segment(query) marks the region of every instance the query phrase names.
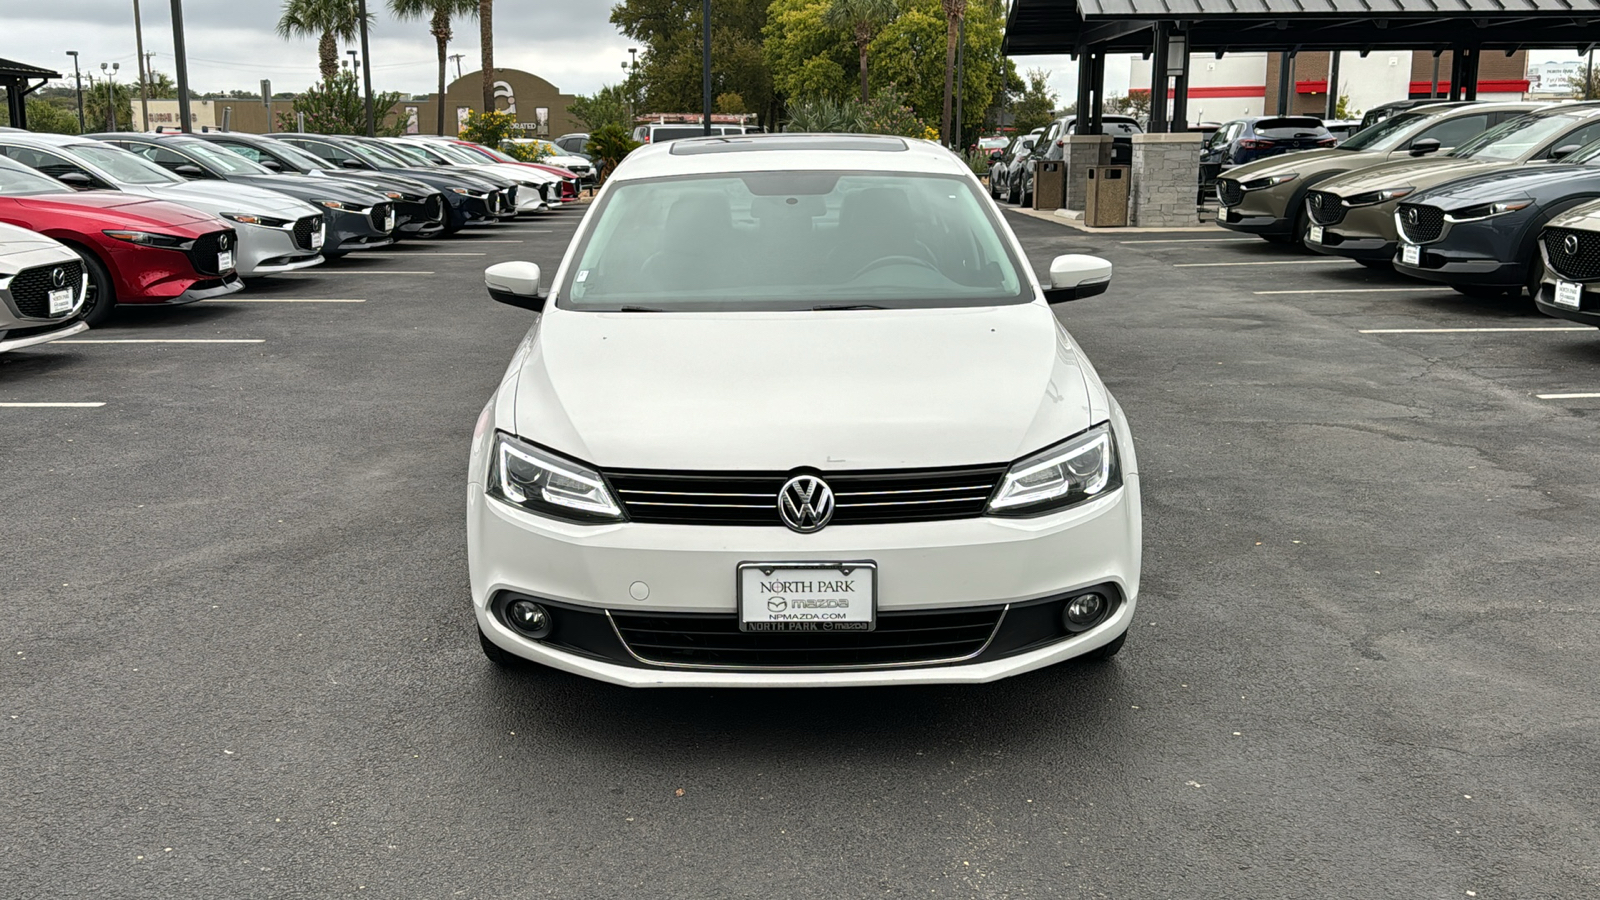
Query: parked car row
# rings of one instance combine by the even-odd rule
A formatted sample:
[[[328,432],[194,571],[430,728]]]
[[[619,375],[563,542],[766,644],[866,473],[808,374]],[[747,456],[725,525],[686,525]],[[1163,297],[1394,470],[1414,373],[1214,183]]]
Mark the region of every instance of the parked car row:
[[[1600,326],[1600,102],[1535,106],[1531,104],[1451,104],[1417,107],[1389,117],[1333,151],[1294,154],[1233,169],[1217,185],[1220,225],[1283,243],[1299,241],[1315,251],[1445,284],[1469,296],[1516,296],[1526,290],[1539,309],[1551,315]]]
[[[335,258],[409,239],[430,238],[553,208],[577,198],[580,175],[557,167],[520,162],[471,142],[434,138],[384,139],[290,133],[262,136],[220,132],[193,135],[124,133],[72,136],[5,131],[0,140],[0,352],[60,338],[106,322],[117,304],[176,305],[243,291],[245,279],[295,271]]]

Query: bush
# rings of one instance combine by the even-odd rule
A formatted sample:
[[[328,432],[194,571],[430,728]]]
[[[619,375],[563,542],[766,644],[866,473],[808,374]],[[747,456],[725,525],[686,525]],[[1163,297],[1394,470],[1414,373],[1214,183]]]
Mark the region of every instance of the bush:
[[[627,155],[640,146],[622,126],[613,123],[605,125],[591,133],[586,149],[595,162],[598,182],[602,183],[609,174]]]
[[[484,112],[469,111],[465,125],[460,132],[461,139],[498,149],[515,131],[516,119],[512,114],[496,110],[492,110]]]
[[[522,162],[537,163],[550,156],[554,155],[550,144],[544,141],[522,142],[511,141],[504,144],[500,149],[509,156]]]
[[[787,106],[789,122],[786,130],[790,132],[863,132],[862,110],[860,104],[851,100],[838,101],[826,96],[792,99]]]

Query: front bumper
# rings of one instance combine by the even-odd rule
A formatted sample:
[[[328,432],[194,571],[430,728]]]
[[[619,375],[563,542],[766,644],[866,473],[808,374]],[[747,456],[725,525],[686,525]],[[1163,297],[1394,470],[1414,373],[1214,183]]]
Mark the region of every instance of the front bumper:
[[[1411,265],[1402,262],[1399,244],[1394,261],[1396,270],[1412,277],[1449,284],[1519,287],[1527,282],[1529,260],[1516,258],[1528,223],[1521,215],[1511,214],[1482,220],[1453,223],[1446,219],[1437,239],[1419,245],[1419,264]]]
[[[329,210],[326,214],[327,224],[326,243],[322,250],[325,256],[338,255],[363,249],[371,249],[392,245],[394,241],[393,230],[383,228],[380,223],[375,223],[372,213],[352,210]],[[400,216],[395,212],[394,221],[398,222]]]
[[[1323,226],[1323,239],[1320,243],[1310,239],[1311,225],[1315,224],[1314,219],[1307,227],[1305,246],[1321,253],[1358,260],[1391,261],[1398,249],[1398,238],[1392,220],[1397,201],[1374,205],[1349,208],[1339,223]]]
[[[1215,193],[1219,204],[1216,223],[1226,229],[1254,235],[1291,235],[1294,230],[1293,218],[1289,214],[1289,208],[1296,184],[1292,182],[1279,186],[1247,191],[1241,189],[1227,190],[1220,185]],[[1237,199],[1233,205],[1226,205],[1225,199]]]
[[[637,524],[574,525],[536,516],[486,497],[481,484],[469,485],[468,546],[473,605],[479,626],[493,643],[519,656],[577,674],[631,686],[806,686],[986,682],[1060,662],[1103,646],[1126,631],[1136,606],[1141,549],[1138,475],[1126,472],[1122,489],[1073,509],[1032,519],[982,518],[881,525],[841,525],[805,536],[782,528]],[[796,671],[754,667],[733,670],[611,661],[521,637],[498,620],[491,605],[508,591],[599,614],[694,613],[730,616],[736,611],[735,578],[739,562],[764,561],[875,561],[878,572],[879,614],[1023,606],[1099,585],[1112,585],[1122,600],[1109,618],[1079,635],[1016,645],[1027,649],[995,659],[980,653],[961,663],[921,663]]]
[[[223,278],[197,282],[182,294],[166,302],[173,305],[202,301],[232,294],[244,289],[245,283],[235,274],[231,273]]]
[[[1546,315],[1600,328],[1600,282],[1582,282],[1583,290],[1579,300],[1580,305],[1578,309],[1554,304],[1553,299],[1555,288],[1554,275],[1547,270],[1545,278],[1533,299],[1538,310]]]
[[[74,320],[58,328],[47,328],[41,329],[30,326],[8,330],[0,330],[0,353],[37,345],[78,334],[88,330],[88,324],[80,320]]]
[[[240,276],[264,275],[292,271],[320,264],[325,260],[319,251],[309,251],[298,246],[291,232],[281,228],[239,223],[234,225],[238,237],[237,256],[234,267]]]

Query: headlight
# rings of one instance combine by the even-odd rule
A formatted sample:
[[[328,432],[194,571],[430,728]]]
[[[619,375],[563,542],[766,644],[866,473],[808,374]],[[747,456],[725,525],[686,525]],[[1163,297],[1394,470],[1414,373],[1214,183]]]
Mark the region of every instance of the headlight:
[[[1241,188],[1245,191],[1259,190],[1290,182],[1298,178],[1298,173],[1287,173],[1254,180],[1241,184]]]
[[[405,199],[405,195],[400,192],[388,191],[384,192],[386,197],[391,200],[401,200]]]
[[[1445,214],[1445,220],[1452,223],[1461,223],[1481,220],[1524,209],[1532,205],[1534,200],[1524,199],[1509,200],[1477,205],[1466,209]]]
[[[622,512],[600,475],[587,467],[558,457],[503,433],[497,433],[488,474],[488,494],[505,502],[549,517],[577,522],[615,522],[625,520]]]
[[[104,235],[115,239],[146,246],[173,249],[187,249],[193,239],[132,230],[113,229],[102,231]]]
[[[1065,508],[1112,491],[1122,484],[1114,438],[1109,423],[1103,423],[1070,439],[1015,463],[1006,474],[985,511],[991,515],[1030,516]]]
[[[1414,187],[1406,186],[1369,192],[1352,196],[1344,201],[1345,205],[1351,207],[1374,205],[1405,197],[1414,191]]]
[[[288,220],[242,213],[221,213],[224,218],[240,223],[245,224],[276,228],[284,228],[291,224]]]
[[[337,210],[355,209],[339,201],[333,200],[318,200],[317,203],[326,208]]]

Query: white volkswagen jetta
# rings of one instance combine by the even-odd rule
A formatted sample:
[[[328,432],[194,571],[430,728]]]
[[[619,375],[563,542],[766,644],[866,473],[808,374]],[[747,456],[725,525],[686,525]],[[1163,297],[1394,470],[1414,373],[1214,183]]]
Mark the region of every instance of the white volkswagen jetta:
[[[844,135],[754,135],[669,142],[637,150],[607,180],[542,297],[542,273],[531,263],[503,263],[485,271],[491,296],[539,313],[478,422],[470,460],[468,542],[473,603],[485,653],[501,665],[524,660],[631,686],[802,686],[985,682],[1081,656],[1108,657],[1120,649],[1135,609],[1141,553],[1141,508],[1135,452],[1124,414],[1048,304],[1104,292],[1112,266],[1096,257],[1059,256],[1044,289],[1034,280],[1019,243],[968,168],[950,152],[924,141]]]

